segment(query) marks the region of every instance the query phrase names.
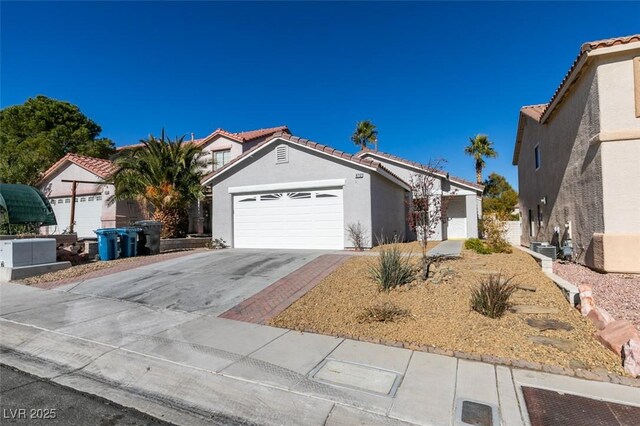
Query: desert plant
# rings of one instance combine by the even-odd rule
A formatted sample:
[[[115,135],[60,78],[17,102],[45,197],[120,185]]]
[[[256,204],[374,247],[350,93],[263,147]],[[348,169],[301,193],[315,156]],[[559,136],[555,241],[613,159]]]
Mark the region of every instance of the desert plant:
[[[483,222],[483,234],[488,247],[495,253],[511,253],[511,246],[505,237],[507,227],[506,220],[508,215],[502,214],[496,214],[485,215]]]
[[[477,238],[470,238],[465,241],[465,248],[471,250],[475,251],[476,253],[483,254],[491,254],[492,250],[488,247],[486,245],[483,241]]]
[[[184,142],[184,137],[171,140],[166,136],[163,128],[160,139],[150,135],[148,139],[142,141],[142,146],[127,151],[116,160],[117,170],[107,182],[115,186],[115,193],[109,201],[136,199],[142,204],[149,203],[154,207],[153,219],[162,222],[162,238],[172,238],[185,236],[188,224],[188,209],[192,202],[204,198],[204,191],[200,181],[202,171],[207,164],[200,147],[188,142]]]
[[[479,286],[472,290],[471,301],[471,308],[481,314],[490,318],[500,318],[510,306],[510,298],[517,288],[517,284],[513,283],[514,276],[507,279],[503,278],[501,273],[496,274],[491,274],[480,280]]]
[[[346,228],[349,238],[354,248],[359,251],[363,250],[367,242],[366,229],[359,221],[354,223],[349,223]]]
[[[219,249],[223,249],[228,247],[227,243],[221,238],[215,238],[208,242],[207,241],[206,248],[215,250]]]
[[[381,245],[380,253],[376,261],[370,268],[370,275],[373,280],[378,283],[381,289],[387,291],[393,288],[412,282],[415,276],[415,269],[411,262],[411,256],[397,244]]]
[[[444,160],[429,161],[423,168],[424,172],[411,175],[408,182],[411,189],[411,198],[408,204],[408,223],[411,229],[416,232],[421,249],[422,270],[421,279],[426,280],[429,276],[429,268],[431,263],[428,257],[428,243],[436,234],[438,229],[446,219],[447,206],[449,197],[443,197],[439,178],[436,173],[441,171]],[[450,194],[456,193],[453,190]]]
[[[392,322],[399,319],[404,318],[409,316],[409,311],[399,307],[388,301],[376,303],[366,308],[360,316],[360,320],[364,322]]]

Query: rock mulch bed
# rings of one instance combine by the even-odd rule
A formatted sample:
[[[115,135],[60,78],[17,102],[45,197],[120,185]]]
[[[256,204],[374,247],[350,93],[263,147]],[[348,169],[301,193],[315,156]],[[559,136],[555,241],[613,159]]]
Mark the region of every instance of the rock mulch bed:
[[[16,282],[24,284],[36,286],[40,287],[51,288],[73,282],[83,279],[106,275],[112,272],[117,272],[182,256],[194,253],[197,250],[183,250],[179,251],[169,252],[151,256],[143,256],[128,258],[122,258],[109,261],[95,261],[70,267],[70,268],[24,279]]]
[[[624,374],[618,357],[603,347],[592,335],[597,331],[593,324],[567,303],[561,291],[541,271],[536,261],[527,254],[516,250],[510,254],[480,255],[468,250],[463,250],[462,258],[444,261],[439,267],[452,269],[456,272],[447,282],[439,285],[417,281],[409,285],[386,293],[379,291],[377,285],[369,279],[369,268],[376,258],[355,256],[326,278],[317,286],[269,323],[275,326],[391,344],[417,349],[504,364],[596,379],[600,376],[614,378]],[[515,282],[524,286],[513,295],[513,305],[538,307],[547,313],[532,313],[535,309],[525,309],[526,313],[507,312],[501,319],[490,319],[471,310],[469,306],[470,293],[480,278],[492,272],[501,272],[507,276],[516,275]],[[409,317],[391,322],[369,322],[362,319],[363,311],[374,305],[379,305],[387,302],[410,312]],[[532,320],[555,320],[562,323],[562,327],[533,327],[527,321]]]
[[[606,274],[599,273],[588,268],[577,264],[555,262],[553,266],[554,273],[569,281],[577,286],[584,285],[591,287],[596,304],[602,307],[616,319],[629,321],[640,329],[640,275],[610,273]]]

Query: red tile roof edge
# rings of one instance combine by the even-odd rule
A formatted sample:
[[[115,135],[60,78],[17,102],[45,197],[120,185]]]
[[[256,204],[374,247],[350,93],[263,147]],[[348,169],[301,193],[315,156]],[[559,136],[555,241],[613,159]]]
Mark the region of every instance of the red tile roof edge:
[[[427,165],[390,154],[382,151],[363,150],[355,155],[362,156],[368,154],[375,155],[379,155],[382,157],[409,165],[419,169],[438,174],[445,175],[449,174],[445,170],[428,167]],[[465,185],[470,186],[481,191],[484,189],[484,185],[478,184],[456,176],[449,175],[449,180],[453,182]]]
[[[591,51],[607,47],[612,47],[618,45],[622,45],[640,41],[640,34],[635,34],[633,35],[606,39],[588,42],[582,44],[580,51],[568,71],[563,78],[560,84],[556,89],[553,94],[550,101],[546,105],[540,117],[537,121],[540,122],[542,118],[547,112],[552,104],[553,105],[562,90],[567,83],[572,74],[584,56],[588,54]]]
[[[79,155],[72,153],[68,153],[56,162],[43,173],[37,184],[38,186],[67,161],[71,162],[103,179],[108,178],[115,170],[115,165],[111,160]]]
[[[201,179],[203,183],[208,181],[216,175],[225,171],[242,159],[252,154],[258,149],[276,139],[280,139],[310,148],[317,151],[325,153],[331,156],[360,164],[377,170],[381,170],[393,177],[403,184],[409,187],[408,183],[382,165],[381,163],[375,160],[361,158],[354,155],[343,152],[329,146],[325,145],[292,135],[287,132],[279,132],[274,134],[272,138],[266,140],[258,144],[232,160],[224,166],[208,174]]]
[[[289,128],[285,125],[269,128],[265,128],[240,132],[234,133],[228,131],[221,128],[219,128],[204,138],[199,139],[198,145],[201,146],[205,144],[215,137],[221,135],[240,143],[245,143],[263,137],[271,136],[279,132],[285,132],[290,134]]]

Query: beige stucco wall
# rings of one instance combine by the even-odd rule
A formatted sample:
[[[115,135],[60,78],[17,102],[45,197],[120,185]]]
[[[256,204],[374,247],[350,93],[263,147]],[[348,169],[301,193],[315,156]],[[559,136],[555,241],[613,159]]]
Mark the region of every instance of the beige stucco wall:
[[[520,206],[523,217],[521,243],[527,246],[531,240],[556,242],[568,237],[564,224],[571,222],[572,236],[577,260],[597,269],[613,272],[637,272],[640,268],[640,128],[640,121],[635,112],[633,58],[640,54],[640,43],[634,49],[610,53],[596,50],[579,78],[545,124],[541,125],[532,119],[525,118],[520,155],[518,159]],[[529,208],[535,215],[538,203],[542,208],[544,219],[542,226],[535,227],[534,238],[529,238]],[[541,168],[536,172],[534,164],[534,148],[537,143],[541,148]],[[560,227],[560,235],[554,235],[554,226]],[[539,202],[542,197],[547,197],[547,206]]]
[[[556,109],[552,117],[543,126],[527,116],[522,134],[522,144],[518,161],[520,208],[522,215],[522,244],[528,246],[531,241],[553,241],[562,240],[569,237],[565,224],[571,223],[572,235],[575,251],[579,261],[592,258],[592,234],[604,231],[601,176],[601,155],[599,145],[590,144],[591,137],[599,132],[598,82],[596,76],[596,68],[588,68],[572,89],[570,94]],[[541,162],[539,171],[535,169],[534,148],[539,145]],[[530,234],[529,208],[533,212],[535,225],[532,238]],[[541,208],[543,219],[541,227],[537,223],[537,205]],[[560,227],[559,235],[554,234],[554,227]],[[546,205],[540,201],[546,196]]]

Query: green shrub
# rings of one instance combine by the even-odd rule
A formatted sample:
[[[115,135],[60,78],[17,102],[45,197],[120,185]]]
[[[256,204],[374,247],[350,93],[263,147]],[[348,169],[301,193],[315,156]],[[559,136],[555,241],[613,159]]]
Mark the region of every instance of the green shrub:
[[[467,239],[465,242],[465,248],[468,249],[472,250],[480,254],[491,254],[492,250],[488,247],[486,246],[484,242],[477,238],[470,238],[472,239]]]
[[[380,285],[382,290],[389,290],[396,287],[410,283],[414,280],[415,272],[415,267],[412,265],[410,253],[406,253],[397,244],[393,244],[386,246],[382,246],[377,261],[371,266],[370,271],[371,278]]]
[[[484,231],[483,236],[486,241],[487,246],[495,253],[511,253],[511,246],[504,236],[507,228],[506,219],[507,219],[505,215],[497,214],[492,214],[484,217],[483,224]]]
[[[502,273],[489,275],[481,280],[479,286],[473,289],[471,297],[471,308],[481,314],[490,318],[497,318],[501,317],[510,305],[509,299],[516,290],[517,285],[511,282],[515,276],[503,280]]]

